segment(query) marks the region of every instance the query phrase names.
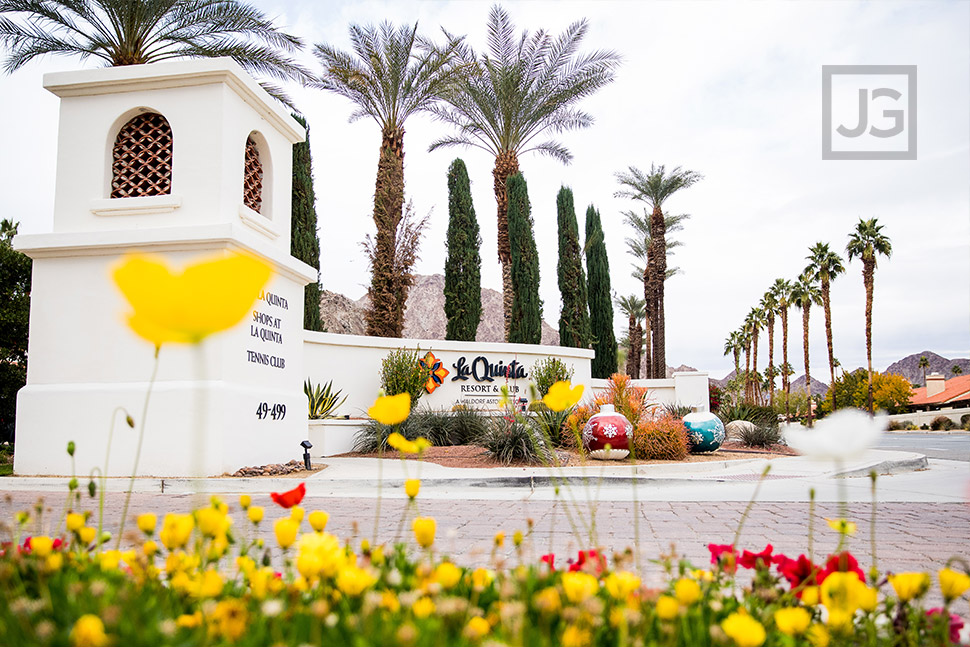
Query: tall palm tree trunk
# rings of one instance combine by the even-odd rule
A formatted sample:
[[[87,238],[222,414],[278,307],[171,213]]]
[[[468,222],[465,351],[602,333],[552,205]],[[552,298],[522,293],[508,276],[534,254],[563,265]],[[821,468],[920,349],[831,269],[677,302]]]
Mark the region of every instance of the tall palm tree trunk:
[[[376,228],[372,273],[372,281],[369,292],[371,306],[365,314],[368,335],[387,337],[401,337],[403,329],[403,314],[406,295],[400,295],[400,287],[395,279],[395,254],[397,245],[396,234],[403,214],[404,192],[403,160],[404,156],[403,140],[404,132],[402,128],[386,128],[383,132],[375,190],[373,215]]]
[[[786,421],[790,415],[789,403],[790,401],[790,388],[789,377],[787,369],[788,365],[788,309],[785,307],[780,310],[782,325],[783,341],[782,348],[783,354],[782,377],[782,388],[785,394],[785,401]]]
[[[745,356],[744,390],[745,394],[745,401],[751,402],[750,374],[751,358],[751,347],[750,342],[746,342],[744,350]]]
[[[773,406],[774,384],[773,347],[774,321],[774,316],[770,316],[767,321],[767,326],[769,349],[769,359],[767,372],[769,376],[769,406]]]
[[[875,261],[873,256],[873,259],[863,258],[863,275],[866,293],[866,306],[865,310],[866,326],[866,345],[868,374],[867,395],[868,410],[871,415],[874,411],[873,400],[872,367],[872,310],[874,283],[874,277]]]
[[[653,330],[653,352],[652,356],[653,370],[653,378],[658,379],[666,379],[665,338],[664,303],[664,284],[666,276],[666,258],[665,221],[660,205],[655,205],[651,215],[650,227],[651,243],[651,253],[648,260],[648,265],[653,265],[650,269],[652,286],[653,308],[652,326]]]
[[[626,365],[626,373],[633,379],[639,379],[640,373],[640,346],[642,343],[642,330],[635,316],[631,314],[628,321],[628,330],[629,352]]]
[[[733,350],[733,355],[735,370],[735,376],[739,376],[741,372],[740,369],[740,347],[735,346]]]
[[[753,349],[752,358],[753,369],[752,374],[752,393],[753,399],[760,404],[760,382],[757,377],[758,373],[758,331],[756,327],[753,333],[752,345]]]
[[[647,265],[644,271],[643,278],[645,306],[644,311],[644,332],[643,361],[644,369],[643,373],[644,377],[649,379],[653,377],[653,351],[652,347],[653,331],[653,322],[654,320],[651,295],[652,284],[650,280],[650,276],[649,259]]]
[[[803,320],[803,349],[805,370],[808,416],[808,426],[813,427],[813,421],[811,384],[809,351],[809,328],[810,304],[806,304],[803,308],[802,316]]]
[[[507,340],[510,332],[513,292],[511,274],[511,249],[508,228],[508,204],[507,183],[508,177],[519,172],[519,167],[516,153],[512,151],[505,151],[496,156],[493,171],[493,188],[497,205],[497,244],[499,260],[502,266],[504,331]]]
[[[831,385],[835,385],[835,362],[833,348],[833,342],[831,320],[830,297],[830,280],[827,275],[823,274],[821,281],[821,293],[822,297],[825,323],[825,328]],[[835,411],[834,388],[832,391],[832,411]]]

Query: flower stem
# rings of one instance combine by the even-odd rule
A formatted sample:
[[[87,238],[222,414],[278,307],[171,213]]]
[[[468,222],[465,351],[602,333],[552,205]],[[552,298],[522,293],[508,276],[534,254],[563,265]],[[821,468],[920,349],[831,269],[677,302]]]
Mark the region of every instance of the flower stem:
[[[151,395],[158,371],[160,346],[156,346],[155,350],[153,367],[145,397],[139,423],[139,434],[135,458],[121,517],[119,531],[116,543],[116,549],[120,549],[120,544],[124,529],[135,478],[137,474],[140,457],[142,451],[145,429],[147,413]]]

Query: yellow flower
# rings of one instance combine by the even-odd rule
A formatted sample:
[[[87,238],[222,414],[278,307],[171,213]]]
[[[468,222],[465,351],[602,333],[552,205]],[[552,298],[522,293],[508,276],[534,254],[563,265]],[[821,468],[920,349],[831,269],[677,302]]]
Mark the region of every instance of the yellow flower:
[[[434,613],[436,608],[434,603],[429,597],[423,597],[414,602],[411,608],[412,612],[416,618],[423,619],[428,617]]]
[[[830,640],[829,633],[825,626],[818,624],[814,624],[807,629],[806,636],[810,644],[814,647],[828,647]]]
[[[297,506],[293,506],[290,510],[290,518],[297,522],[298,524],[302,522],[305,512],[304,508]]]
[[[826,623],[829,628],[838,633],[847,634],[851,633],[853,625],[853,612],[838,608],[829,609],[828,617]]]
[[[580,628],[574,625],[569,625],[563,632],[561,640],[561,647],[585,647],[591,643],[591,635],[589,630]]]
[[[387,441],[389,446],[405,454],[416,454],[419,452],[419,448],[416,442],[407,440],[404,436],[397,432],[394,432],[388,436]]]
[[[674,619],[678,616],[680,609],[680,605],[675,598],[667,595],[661,595],[656,602],[656,608],[657,616],[662,620],[669,621]]]
[[[791,608],[783,608],[774,612],[774,620],[777,627],[782,633],[790,636],[799,635],[805,632],[809,627],[811,620],[811,614],[805,609],[801,607],[795,607]]]
[[[701,596],[701,589],[699,584],[694,580],[686,578],[680,578],[675,585],[675,594],[679,603],[684,606],[689,606],[695,603]]]
[[[200,576],[195,594],[200,598],[215,598],[221,593],[224,586],[224,580],[218,571],[210,569],[203,572]]]
[[[436,522],[434,518],[426,517],[416,517],[413,522],[412,527],[417,543],[422,547],[427,549],[434,543],[436,528]]]
[[[562,575],[561,581],[564,594],[569,601],[574,604],[578,604],[595,595],[599,588],[599,582],[595,577],[587,573],[581,572],[567,572]]]
[[[58,552],[50,554],[46,559],[46,565],[47,569],[51,571],[55,571],[59,570],[63,565],[64,559],[64,555]]]
[[[809,586],[803,589],[801,599],[803,604],[807,606],[814,606],[820,603],[820,587],[816,586]]]
[[[516,530],[513,534],[513,544],[517,547],[522,544],[524,538],[523,534],[520,530]]]
[[[71,631],[70,636],[72,643],[75,647],[104,647],[109,644],[109,639],[105,632],[105,628],[102,621],[98,616],[91,614],[85,614],[76,621]]]
[[[276,536],[277,542],[284,550],[288,548],[295,542],[299,529],[299,523],[288,517],[284,517],[277,520],[274,525],[274,531]]]
[[[212,507],[198,509],[195,514],[200,532],[207,538],[211,538],[223,535],[227,532],[231,524],[231,518],[220,510]]]
[[[201,625],[203,619],[201,611],[197,611],[192,614],[181,614],[176,620],[176,626],[180,628],[185,628],[192,629]]]
[[[763,644],[766,638],[766,633],[763,626],[756,620],[745,613],[732,613],[725,620],[721,622],[721,627],[728,636],[734,640],[735,644],[739,647],[758,647]]]
[[[137,516],[137,525],[140,530],[147,535],[151,536],[156,528],[157,520],[157,516],[152,513],[145,513]]]
[[[877,589],[866,586],[859,590],[859,605],[862,610],[869,613],[875,610],[878,604],[878,593]]]
[[[866,586],[860,581],[855,573],[834,572],[828,575],[820,587],[820,597],[822,602],[830,612],[841,611],[852,614],[860,607]]]
[[[377,580],[368,571],[352,565],[339,570],[336,580],[336,585],[340,592],[348,596],[358,596],[365,590],[374,584]]]
[[[247,511],[247,515],[250,521],[254,524],[259,524],[262,520],[264,516],[264,508],[260,506],[250,506]]]
[[[450,589],[457,585],[461,580],[462,572],[457,566],[449,562],[442,562],[436,568],[433,575],[434,581],[441,585],[442,589]]]
[[[31,554],[35,555],[40,558],[45,558],[52,552],[53,546],[53,540],[48,536],[32,536],[30,546]]]
[[[930,578],[928,574],[922,573],[911,572],[892,575],[888,578],[901,602],[907,602],[912,599],[921,596],[928,588],[930,584]]]
[[[69,532],[77,532],[84,526],[85,520],[84,515],[71,512],[66,515],[66,527]]]
[[[417,449],[417,453],[420,455],[424,453],[428,448],[432,446],[431,442],[424,437],[419,436],[414,442]]]
[[[400,602],[397,596],[393,591],[385,590],[381,595],[381,600],[380,604],[381,608],[385,609],[392,613],[396,613],[400,608]]]
[[[238,599],[228,599],[218,603],[212,615],[215,633],[226,638],[231,642],[235,642],[245,633],[248,618],[248,614],[244,603]]]
[[[543,403],[548,407],[554,411],[562,411],[573,406],[581,399],[584,389],[583,384],[572,388],[569,381],[560,381],[553,384],[543,398]]]
[[[857,532],[857,524],[846,519],[839,518],[837,519],[826,519],[829,527],[843,535],[852,536]]]
[[[248,494],[242,494],[239,498],[240,507],[244,510],[248,510],[251,504],[251,496]]]
[[[313,530],[319,533],[324,531],[329,519],[329,515],[326,511],[316,510],[309,513],[308,520]]]
[[[475,591],[480,592],[486,588],[493,580],[493,573],[487,569],[479,567],[474,570],[471,574],[471,579],[472,587]]]
[[[970,577],[966,574],[958,572],[948,568],[943,568],[938,573],[941,591],[947,603],[959,597],[970,588]]]
[[[194,527],[194,520],[192,514],[181,514],[167,513],[163,520],[163,526],[159,536],[163,544],[170,550],[183,547],[187,542],[191,534]]]
[[[495,534],[493,541],[496,548],[500,548],[504,546],[505,536],[505,532],[500,531]]]
[[[551,615],[557,613],[561,608],[561,601],[558,590],[553,587],[547,587],[536,594],[534,598],[534,605],[542,613]]]
[[[97,532],[95,528],[86,526],[80,529],[78,533],[79,538],[83,544],[91,544],[94,540]]]
[[[471,640],[475,641],[479,640],[488,634],[491,628],[489,622],[481,617],[477,616],[471,618],[466,625],[464,631],[464,635]]]
[[[632,573],[625,571],[618,571],[610,574],[605,580],[605,587],[608,593],[616,600],[624,600],[634,591],[640,587],[641,581],[639,577]]]
[[[373,406],[370,407],[367,412],[370,417],[382,424],[387,425],[395,425],[404,421],[410,413],[411,405],[411,396],[407,392],[395,395],[378,397]]]
[[[158,545],[155,541],[151,540],[147,540],[142,547],[142,551],[147,557],[151,558],[157,553],[158,549]]]
[[[114,280],[134,310],[129,316],[128,325],[135,333],[158,346],[166,342],[197,343],[209,335],[235,326],[247,313],[272,274],[269,265],[253,257],[239,254],[222,255],[189,265],[180,273],[173,272],[162,257],[131,253],[113,271]]]
[[[103,552],[98,555],[98,559],[101,569],[105,571],[118,570],[121,560],[121,551],[113,550]]]
[[[405,492],[409,499],[415,499],[419,492],[421,481],[418,479],[407,479],[405,482]]]

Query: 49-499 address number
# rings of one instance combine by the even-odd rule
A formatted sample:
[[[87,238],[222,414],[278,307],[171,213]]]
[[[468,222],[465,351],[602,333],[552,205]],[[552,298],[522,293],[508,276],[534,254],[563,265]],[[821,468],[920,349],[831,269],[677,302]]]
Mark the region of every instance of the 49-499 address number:
[[[264,401],[258,404],[256,412],[256,417],[261,420],[265,419],[268,417],[274,420],[281,420],[285,417],[286,411],[286,407],[284,404],[278,403],[270,405]]]

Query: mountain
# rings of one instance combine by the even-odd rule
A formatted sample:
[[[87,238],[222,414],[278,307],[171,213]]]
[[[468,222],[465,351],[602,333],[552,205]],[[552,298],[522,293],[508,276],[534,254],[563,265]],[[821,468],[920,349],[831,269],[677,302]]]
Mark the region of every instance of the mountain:
[[[828,390],[828,385],[812,377],[811,382],[811,395],[824,395]],[[791,382],[790,388],[792,392],[803,391],[805,390],[805,375],[802,375]]]
[[[905,378],[912,384],[924,385],[923,369],[919,367],[920,358],[926,356],[930,366],[926,369],[926,376],[935,372],[943,375],[948,379],[957,375],[951,370],[954,365],[959,366],[962,374],[970,374],[970,359],[959,358],[955,359],[950,359],[929,351],[925,351],[910,355],[888,366],[884,372],[897,374]]]
[[[404,337],[414,339],[444,339],[447,321],[444,310],[444,276],[440,274],[428,275],[416,275],[405,306]],[[366,327],[364,313],[369,303],[367,295],[354,302],[343,295],[323,290],[321,298],[321,315],[325,328],[332,333],[365,335]],[[501,292],[482,287],[481,294],[483,312],[476,336],[478,341],[489,342],[504,342],[504,328]],[[543,320],[541,331],[541,345],[559,345],[559,332]]]

